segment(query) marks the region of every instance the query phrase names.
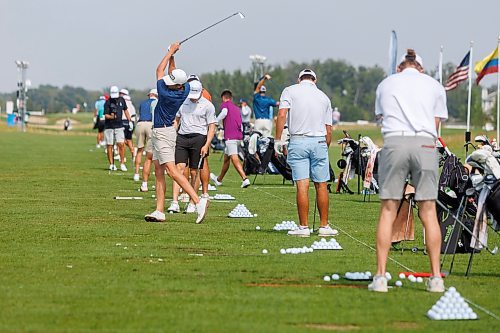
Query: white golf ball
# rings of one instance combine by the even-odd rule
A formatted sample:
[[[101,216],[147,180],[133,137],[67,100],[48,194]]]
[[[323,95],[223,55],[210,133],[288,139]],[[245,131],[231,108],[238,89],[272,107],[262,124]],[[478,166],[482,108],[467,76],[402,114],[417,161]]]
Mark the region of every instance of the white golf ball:
[[[400,273],[399,276],[400,279],[405,279],[405,277],[406,277],[404,273]]]
[[[341,277],[337,274],[333,274],[332,277],[333,280],[339,280],[340,278]]]
[[[423,283],[423,278],[421,277],[417,277],[416,280],[417,283]]]
[[[456,288],[452,286],[453,287],[451,287],[447,290],[452,293],[455,293],[456,292]]]
[[[402,287],[402,282],[398,280],[398,281],[395,282],[395,285],[398,287]]]
[[[286,250],[285,249],[281,249],[280,252],[282,254],[286,254]]]
[[[331,280],[330,276],[326,275],[327,276],[324,276],[323,280],[326,282],[332,281]]]
[[[261,230],[260,226],[256,226],[255,230],[256,229],[257,230]]]
[[[262,254],[267,254],[268,252],[268,250],[267,249],[263,249],[262,252]]]

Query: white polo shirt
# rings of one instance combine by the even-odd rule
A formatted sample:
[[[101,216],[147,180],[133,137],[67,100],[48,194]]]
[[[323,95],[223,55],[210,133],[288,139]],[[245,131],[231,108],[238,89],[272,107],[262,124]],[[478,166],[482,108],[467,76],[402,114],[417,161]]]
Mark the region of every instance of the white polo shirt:
[[[420,72],[413,68],[406,68],[401,72],[390,76],[383,80],[377,87],[375,113],[383,116],[382,125],[382,133],[387,134],[393,132],[424,132],[437,138],[435,122],[435,117],[443,119],[448,119],[448,112],[446,104],[446,95],[445,90],[439,82],[427,75]]]
[[[317,88],[316,84],[309,80],[303,80],[299,83],[288,87],[284,89],[281,95],[279,109],[289,109],[287,116],[287,123],[290,135],[313,136],[326,136],[326,130],[325,125],[332,125],[332,110],[330,100],[326,94]]]
[[[208,125],[217,122],[214,105],[210,101],[203,97],[201,97],[197,102],[193,103],[190,99],[186,99],[177,112],[176,117],[180,117],[180,125],[178,133],[183,135],[190,134],[198,134],[207,135],[208,131]]]

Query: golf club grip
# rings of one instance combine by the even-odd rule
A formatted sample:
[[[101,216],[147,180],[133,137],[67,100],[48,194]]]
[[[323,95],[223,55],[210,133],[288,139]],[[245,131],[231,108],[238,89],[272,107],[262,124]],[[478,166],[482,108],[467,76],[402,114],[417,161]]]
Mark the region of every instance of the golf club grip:
[[[438,140],[441,144],[445,150],[448,155],[451,155],[452,154],[450,150],[448,148],[444,141],[441,137],[438,137]]]

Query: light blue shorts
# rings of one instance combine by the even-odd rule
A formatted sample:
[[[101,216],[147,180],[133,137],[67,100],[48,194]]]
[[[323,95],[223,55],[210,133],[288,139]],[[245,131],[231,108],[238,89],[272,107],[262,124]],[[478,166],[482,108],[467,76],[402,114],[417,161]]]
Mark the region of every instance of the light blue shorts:
[[[326,143],[325,137],[292,137],[288,146],[287,162],[290,166],[292,170],[292,177],[294,181],[305,179],[310,179],[315,183],[326,182],[330,179],[329,166],[328,147]]]

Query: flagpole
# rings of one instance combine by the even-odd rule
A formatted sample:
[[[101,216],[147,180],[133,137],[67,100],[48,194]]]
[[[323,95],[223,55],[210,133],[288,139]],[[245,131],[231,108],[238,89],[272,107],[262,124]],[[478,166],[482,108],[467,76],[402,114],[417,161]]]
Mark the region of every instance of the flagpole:
[[[466,157],[468,156],[468,147],[471,139],[470,124],[471,102],[472,79],[473,49],[473,41],[471,41],[470,44],[469,72],[468,75],[468,99],[467,116],[467,120],[465,137],[465,141]]]
[[[496,135],[497,149],[499,148],[500,143],[499,139],[500,135],[500,34],[498,38],[497,53],[497,57],[498,61],[497,68],[497,99],[496,97],[497,103],[497,118],[496,131]]]
[[[443,45],[441,45],[440,50],[439,60],[438,69],[438,75],[439,81],[442,86],[443,82]],[[439,137],[441,137],[441,133],[442,125],[440,121],[439,125],[438,132]]]

